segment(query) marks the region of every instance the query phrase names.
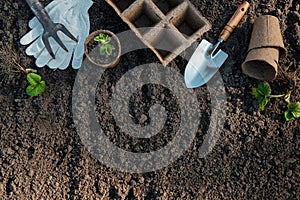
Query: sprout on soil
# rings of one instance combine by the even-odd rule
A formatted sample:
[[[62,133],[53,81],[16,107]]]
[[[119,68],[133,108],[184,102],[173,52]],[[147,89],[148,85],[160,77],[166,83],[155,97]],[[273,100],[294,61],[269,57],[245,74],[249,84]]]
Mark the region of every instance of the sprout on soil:
[[[19,72],[26,76],[27,80],[29,84],[26,89],[26,93],[30,96],[36,96],[43,93],[46,85],[44,80],[43,81],[40,75],[38,75],[36,70],[28,68],[22,67],[17,61],[16,56],[14,52],[8,50],[0,49],[0,76],[6,77],[9,81],[14,79],[15,77],[15,73]]]
[[[95,41],[99,43],[100,47],[100,55],[103,55],[110,56],[115,48],[114,46],[110,44],[111,39],[109,35],[102,33],[101,33],[95,37],[94,40]]]

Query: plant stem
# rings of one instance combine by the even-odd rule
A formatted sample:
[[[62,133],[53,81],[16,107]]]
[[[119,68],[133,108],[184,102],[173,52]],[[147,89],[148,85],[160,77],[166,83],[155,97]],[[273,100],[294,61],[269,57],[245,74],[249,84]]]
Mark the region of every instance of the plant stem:
[[[15,59],[14,57],[13,59],[12,59],[14,64],[17,66],[19,71],[20,71],[25,75],[29,74],[28,73],[26,69],[27,68],[22,67]]]
[[[283,97],[287,94],[282,94],[278,95],[270,95],[270,98],[278,98]]]
[[[288,91],[284,98],[287,103],[289,104],[290,103],[290,99],[291,93],[293,91]]]

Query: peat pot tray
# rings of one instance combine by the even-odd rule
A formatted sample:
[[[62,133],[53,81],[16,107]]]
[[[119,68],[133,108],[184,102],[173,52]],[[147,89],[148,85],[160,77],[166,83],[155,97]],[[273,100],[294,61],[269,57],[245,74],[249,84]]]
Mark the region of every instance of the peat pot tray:
[[[197,40],[207,31],[211,28],[210,24],[188,0],[106,0],[107,3],[112,6],[115,11],[137,36],[146,45],[152,50],[164,66],[165,66]]]

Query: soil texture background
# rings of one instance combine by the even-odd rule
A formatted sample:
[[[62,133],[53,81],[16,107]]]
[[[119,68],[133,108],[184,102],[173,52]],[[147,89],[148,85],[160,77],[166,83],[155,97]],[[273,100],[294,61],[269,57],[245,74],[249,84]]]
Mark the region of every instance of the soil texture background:
[[[9,0],[0,2],[0,48],[15,52],[20,64],[27,67],[37,69],[47,84],[45,93],[35,98],[26,95],[26,80],[22,74],[14,73],[10,79],[4,72],[0,76],[0,199],[300,199],[300,167],[299,163],[300,153],[300,119],[286,122],[283,115],[286,105],[284,100],[272,100],[266,111],[259,111],[257,102],[253,97],[250,90],[260,82],[244,75],[241,70],[241,65],[245,58],[249,44],[253,22],[260,15],[270,14],[278,17],[284,41],[288,54],[279,60],[279,65],[291,78],[289,82],[281,75],[270,83],[275,94],[284,93],[293,84],[292,101],[300,101],[300,2],[296,0],[252,0],[250,8],[230,38],[220,48],[230,55],[220,70],[226,90],[227,101],[226,106],[226,117],[222,132],[217,144],[209,155],[200,159],[197,154],[210,122],[210,95],[205,86],[195,89],[198,97],[202,118],[195,138],[190,148],[177,161],[158,171],[139,174],[120,172],[104,165],[92,157],[82,143],[77,133],[72,114],[72,89],[78,71],[70,67],[63,71],[36,67],[33,58],[25,55],[25,47],[20,44],[20,38],[29,31],[28,21],[34,16],[25,1]],[[139,151],[143,143],[133,142],[128,146],[128,137],[117,128],[109,111],[109,103],[111,99],[111,89],[122,75],[136,66],[159,61],[148,48],[128,53],[122,56],[119,64],[113,69],[106,72],[97,91],[98,104],[97,110],[101,125],[111,132],[110,139],[115,142],[119,142],[119,146],[129,151]],[[159,102],[170,111],[170,122],[164,131],[166,136],[154,141],[159,148],[165,145],[176,132],[179,120],[176,100],[168,90],[158,86],[144,87],[132,97],[132,117],[138,123],[147,124],[149,120],[147,110],[152,104],[153,99]],[[243,1],[211,0],[189,0],[212,25],[212,29],[201,36],[211,42],[216,42],[219,34],[238,6]],[[91,23],[90,32],[100,29],[107,29],[117,33],[130,29],[105,1],[95,0],[89,11]],[[187,63],[179,57],[169,64],[183,75]],[[45,6],[51,0],[40,0]],[[145,95],[150,91],[152,97]]]

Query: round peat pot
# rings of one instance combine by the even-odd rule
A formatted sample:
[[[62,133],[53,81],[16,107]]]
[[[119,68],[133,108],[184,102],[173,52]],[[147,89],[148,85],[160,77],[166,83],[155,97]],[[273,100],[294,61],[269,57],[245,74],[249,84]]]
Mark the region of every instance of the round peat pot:
[[[95,65],[100,66],[106,68],[111,68],[116,66],[119,62],[121,54],[121,46],[120,42],[118,38],[115,34],[110,31],[106,30],[98,30],[96,31],[91,33],[86,39],[84,45],[84,52],[89,61]],[[97,36],[102,33],[109,36],[110,37],[110,41],[106,43],[114,47],[114,48],[111,53],[111,55],[101,55],[100,51],[100,47],[101,45],[96,41],[93,39]]]
[[[262,15],[256,19],[254,23],[250,42],[247,56],[242,66],[243,73],[251,77],[261,80],[273,80],[276,78],[278,70],[278,61],[280,57],[286,54],[286,50],[284,46],[283,39],[281,32],[278,18],[274,16],[268,15]]]

